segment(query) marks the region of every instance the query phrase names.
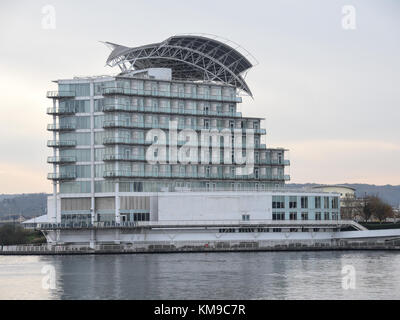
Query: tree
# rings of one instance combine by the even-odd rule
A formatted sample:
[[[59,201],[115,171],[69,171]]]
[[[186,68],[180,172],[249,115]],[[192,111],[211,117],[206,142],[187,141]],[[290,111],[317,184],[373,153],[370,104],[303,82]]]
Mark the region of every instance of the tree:
[[[359,216],[362,216],[363,212],[363,201],[360,199],[352,197],[344,197],[341,201],[341,215],[342,219],[351,219],[349,220],[359,219]]]
[[[371,219],[372,215],[372,206],[368,200],[366,198],[365,200],[362,212],[365,222],[367,222]]]
[[[366,222],[373,217],[377,219],[380,223],[386,219],[386,218],[394,216],[393,215],[393,210],[391,206],[376,196],[369,196],[365,198],[365,201],[363,211],[363,215]]]

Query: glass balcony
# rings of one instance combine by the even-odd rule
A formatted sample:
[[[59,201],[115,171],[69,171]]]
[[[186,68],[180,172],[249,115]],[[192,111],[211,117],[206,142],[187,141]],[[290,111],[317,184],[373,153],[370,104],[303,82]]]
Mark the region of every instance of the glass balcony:
[[[260,159],[258,163],[260,164],[269,165],[282,165],[286,166],[290,165],[290,160],[286,160],[270,159]]]
[[[72,98],[76,96],[75,92],[69,91],[48,91],[46,97],[47,95],[47,98],[57,99],[68,98]]]
[[[77,143],[75,142],[77,141],[69,140],[60,140],[62,141],[56,140],[49,140],[47,143],[47,145],[48,147],[61,148],[75,147]]]
[[[49,173],[47,177],[47,179],[51,180],[55,180],[59,181],[64,180],[72,180],[76,178],[76,173]]]
[[[118,104],[110,104],[103,107],[103,112],[143,112],[147,113],[168,114],[190,115],[201,116],[225,117],[234,118],[242,118],[242,112],[218,111],[201,110],[193,109],[183,109],[167,107],[143,106],[126,105],[116,103]]]
[[[57,164],[69,163],[73,163],[76,162],[76,157],[68,156],[58,156],[54,157],[48,157],[47,160],[48,163]]]
[[[122,137],[105,137],[103,140],[103,145],[109,145],[124,144],[129,145],[142,144],[143,139],[134,139]]]
[[[105,171],[103,177],[106,178],[179,178],[194,179],[217,180],[241,180],[264,181],[279,181],[288,180],[288,176],[284,175],[263,175],[257,174],[241,175],[237,175],[233,173],[205,173],[207,172],[199,173],[200,172],[194,173],[166,172],[154,172],[132,171],[115,170],[113,171]]]
[[[50,115],[70,115],[75,113],[75,112],[74,108],[62,108],[58,107],[58,108],[51,107],[47,109],[47,114]]]
[[[165,91],[153,90],[148,90],[134,89],[118,87],[106,87],[102,89],[102,95],[123,95],[146,96],[161,97],[172,98],[185,99],[196,100],[217,101],[226,102],[241,103],[243,98],[237,96],[207,95],[182,93]]]
[[[133,155],[115,154],[105,154],[103,157],[103,161],[142,161],[146,160],[144,155]]]
[[[169,129],[169,123],[162,124],[158,123],[134,122],[127,120],[120,120],[105,120],[103,123],[103,128],[107,129],[108,128],[134,128],[155,129]],[[207,127],[203,125],[195,125],[177,124],[177,130],[190,129],[198,131],[203,130],[217,130],[221,131],[227,129],[232,131],[236,130],[243,131],[243,133],[246,133],[246,129],[242,128],[235,128],[216,126],[209,126]]]
[[[58,131],[56,132],[65,131],[72,131],[76,129],[76,125],[74,124],[48,124],[47,129],[49,131]]]

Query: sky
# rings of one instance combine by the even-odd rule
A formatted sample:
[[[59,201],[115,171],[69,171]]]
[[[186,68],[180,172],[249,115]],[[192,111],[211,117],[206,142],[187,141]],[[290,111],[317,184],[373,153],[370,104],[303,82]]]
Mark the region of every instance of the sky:
[[[251,52],[259,63],[247,73],[246,80],[255,98],[244,97],[240,109],[244,116],[266,117],[262,127],[267,129],[266,143],[268,147],[284,147],[289,149],[288,157],[291,161],[289,172],[293,183],[360,183],[400,185],[400,0],[366,0],[326,1],[312,0],[238,1],[234,0],[202,1],[151,0],[75,1],[1,0],[0,8],[0,193],[50,192],[52,188],[46,177],[51,170],[45,159],[52,153],[45,143],[51,136],[46,130],[46,126],[51,120],[45,109],[53,104],[46,96],[46,91],[57,89],[52,80],[92,75],[114,74],[119,71],[104,65],[110,49],[99,41],[108,41],[128,46],[136,46],[162,41],[172,35],[186,33],[201,33],[212,34],[232,40]],[[49,6],[54,9],[55,19],[49,22]],[[343,12],[343,6],[352,6],[354,13]]]

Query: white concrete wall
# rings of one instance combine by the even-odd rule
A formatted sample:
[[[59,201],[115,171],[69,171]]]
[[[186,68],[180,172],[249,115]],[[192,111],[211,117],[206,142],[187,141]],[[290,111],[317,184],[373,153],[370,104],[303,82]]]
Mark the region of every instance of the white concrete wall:
[[[263,193],[212,193],[207,192],[203,193],[171,193],[165,194],[159,193],[158,198],[158,221],[185,220],[242,220],[242,215],[246,214],[250,215],[250,220],[257,219],[272,219],[272,195]]]
[[[52,196],[48,196],[47,199],[47,212],[48,222],[51,223],[60,223],[61,221],[61,202],[59,196],[57,196],[57,216],[54,209],[54,197]]]
[[[158,196],[150,196],[150,220],[153,221],[158,221]]]

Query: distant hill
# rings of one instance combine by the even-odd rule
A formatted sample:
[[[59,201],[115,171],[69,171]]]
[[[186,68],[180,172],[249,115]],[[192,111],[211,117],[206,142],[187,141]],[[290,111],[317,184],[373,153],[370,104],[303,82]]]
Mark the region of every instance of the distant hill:
[[[361,197],[367,195],[377,195],[392,206],[399,207],[400,203],[400,185],[395,186],[391,185],[385,185],[381,186],[366,184],[352,184],[344,183],[339,185],[349,186],[356,189],[356,196]],[[315,183],[308,183],[304,184],[288,184],[285,186],[290,187],[297,188],[310,187],[320,185]]]
[[[47,201],[47,194],[43,193],[36,193],[34,194],[28,194],[0,195],[0,219],[8,217],[14,215],[18,216],[21,215],[25,217],[32,217],[42,215],[46,213]]]

